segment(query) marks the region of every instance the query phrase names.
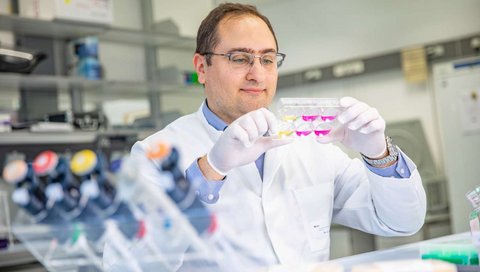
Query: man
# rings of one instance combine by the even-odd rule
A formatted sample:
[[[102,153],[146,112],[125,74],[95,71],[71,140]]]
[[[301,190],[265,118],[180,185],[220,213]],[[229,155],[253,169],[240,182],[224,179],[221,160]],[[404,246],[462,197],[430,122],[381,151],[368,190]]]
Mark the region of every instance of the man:
[[[277,40],[268,19],[259,13],[254,6],[228,3],[217,6],[202,22],[198,31],[196,52],[192,60],[200,81],[204,86],[206,99],[197,112],[178,119],[159,132],[135,144],[130,155],[143,158],[148,147],[161,139],[178,148],[181,155],[181,165],[189,181],[196,186],[199,197],[217,216],[219,230],[235,251],[243,272],[259,266],[325,261],[329,258],[329,230],[332,222],[383,236],[410,235],[421,229],[426,210],[425,194],[419,174],[413,162],[386,138],[384,121],[375,109],[352,98],[342,98],[340,102],[345,109],[337,118],[344,125],[331,135],[314,140],[310,139],[279,139],[268,135],[275,130],[276,117],[267,109],[276,91],[278,69],[285,57],[278,51]],[[363,155],[365,160],[349,159],[332,141],[337,141]],[[144,178],[151,178],[155,170],[146,165],[142,171]]]

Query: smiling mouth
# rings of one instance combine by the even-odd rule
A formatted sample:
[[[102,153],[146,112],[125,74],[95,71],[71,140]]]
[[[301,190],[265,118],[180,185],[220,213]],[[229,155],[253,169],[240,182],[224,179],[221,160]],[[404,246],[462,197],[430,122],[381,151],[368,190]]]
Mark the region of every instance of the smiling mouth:
[[[240,89],[244,92],[254,94],[258,94],[263,92],[267,90],[265,89]]]

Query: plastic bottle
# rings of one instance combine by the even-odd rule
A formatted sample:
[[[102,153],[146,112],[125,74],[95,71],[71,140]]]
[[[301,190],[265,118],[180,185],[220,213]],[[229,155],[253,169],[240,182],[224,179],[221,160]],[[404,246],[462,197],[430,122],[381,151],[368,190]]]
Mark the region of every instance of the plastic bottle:
[[[177,149],[173,147],[170,148],[166,143],[159,143],[147,152],[147,157],[154,163],[158,170],[164,174],[169,173],[172,180],[172,186],[166,187],[166,191],[169,197],[176,203],[178,207],[186,216],[195,229],[200,234],[211,228],[211,225],[215,222],[209,210],[205,207],[196,194],[196,190],[192,184],[188,182],[179,167],[179,153]]]
[[[62,218],[66,221],[74,220],[82,212],[82,208],[79,204],[80,196],[78,189],[78,185],[74,180],[69,168],[68,161],[64,158],[59,156],[53,151],[48,150],[42,152],[36,156],[33,162],[33,170],[38,177],[44,181],[45,185],[45,193],[47,200],[47,209],[56,209]]]
[[[107,169],[105,161],[100,153],[96,153],[90,150],[85,149],[74,154],[71,161],[71,168],[73,173],[79,177],[81,181],[80,188],[80,192],[85,202],[92,207],[98,217],[102,220],[111,218],[118,222],[118,226],[121,232],[129,239],[135,236],[138,231],[139,225],[129,208],[116,196],[117,192],[108,179],[106,173]]]
[[[46,203],[45,197],[43,193],[43,189],[35,177],[32,166],[21,160],[15,160],[8,163],[3,170],[3,179],[10,184],[15,185],[15,189],[12,195],[13,202],[20,206],[31,215],[32,215],[35,222],[41,222],[47,219],[48,214],[45,207]]]
[[[129,203],[135,213],[139,213],[144,230],[138,242],[131,247],[131,254],[143,265],[154,265],[158,271],[175,271],[184,261],[185,254],[191,254],[199,258],[213,258],[212,253],[200,236],[208,233],[215,221],[209,212],[198,199],[194,189],[185,179],[178,166],[178,151],[173,151],[167,144],[158,144],[149,150],[146,157],[126,157],[122,162],[121,170],[117,178],[119,193],[122,199]],[[152,163],[158,171],[149,172],[147,176],[143,176],[141,170],[144,165]],[[129,262],[123,258],[122,262]],[[153,263],[147,260],[155,260]]]
[[[74,45],[75,49],[75,54],[78,59],[76,70],[77,70],[77,74],[86,78],[94,80],[102,78],[102,68],[100,63],[98,59],[98,38],[94,37],[87,37],[82,39],[77,40]]]

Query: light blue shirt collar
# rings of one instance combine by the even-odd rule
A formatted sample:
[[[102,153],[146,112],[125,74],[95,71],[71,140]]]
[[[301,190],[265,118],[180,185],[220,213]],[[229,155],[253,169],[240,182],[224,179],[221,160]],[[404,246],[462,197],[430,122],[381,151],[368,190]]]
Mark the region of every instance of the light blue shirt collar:
[[[217,115],[210,110],[207,104],[207,100],[205,100],[205,102],[203,106],[202,111],[208,123],[217,130],[220,131],[224,131],[228,126],[224,121],[220,119]]]

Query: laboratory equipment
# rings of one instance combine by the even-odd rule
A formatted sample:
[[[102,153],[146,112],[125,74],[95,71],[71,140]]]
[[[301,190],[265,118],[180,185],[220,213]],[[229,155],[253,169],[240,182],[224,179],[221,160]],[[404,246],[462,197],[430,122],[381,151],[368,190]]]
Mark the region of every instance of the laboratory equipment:
[[[467,193],[466,196],[469,201],[473,207],[473,211],[470,214],[469,222],[472,240],[473,244],[480,253],[480,186],[479,186]]]
[[[15,185],[15,189],[12,195],[13,202],[25,209],[33,217],[36,222],[40,222],[47,219],[48,214],[45,208],[46,200],[41,187],[34,174],[32,166],[21,160],[12,160],[3,168],[3,179],[9,183]]]
[[[158,144],[149,149],[148,157],[134,158],[124,156],[112,162],[108,171],[107,161],[100,152],[82,150],[74,154],[70,160],[49,150],[40,153],[30,165],[23,161],[11,162],[4,170],[4,178],[10,183],[32,191],[32,184],[38,184],[41,188],[38,193],[40,205],[35,209],[31,209],[22,202],[16,201],[26,208],[19,211],[13,225],[14,234],[36,258],[50,271],[175,271],[180,267],[186,271],[236,271],[240,265],[236,257],[239,250],[229,243],[218,229],[215,214],[199,201],[194,184],[189,183],[180,169],[179,162],[180,155],[177,149],[166,144]],[[139,166],[146,163],[154,165],[153,179],[160,182],[156,183],[144,177]],[[75,207],[76,214],[69,210],[70,204],[64,204],[65,197],[71,197]],[[77,196],[71,194],[68,188],[74,188]],[[56,221],[46,219],[55,214]],[[45,216],[39,217],[39,213]]]
[[[137,236],[137,241],[128,249],[112,246],[113,239],[107,240],[106,249],[104,255],[104,264],[107,271],[118,271],[124,264],[128,264],[132,259],[138,261],[139,265],[145,271],[155,270],[156,271],[175,271],[174,268],[179,266],[184,253],[190,245],[188,237],[185,233],[182,224],[178,222],[176,211],[174,207],[170,207],[166,196],[158,195],[160,187],[138,180],[139,175],[138,170],[139,161],[126,156],[115,160],[112,163],[117,181],[117,186],[119,198],[127,204],[139,222],[140,227]],[[159,172],[159,178],[171,179],[170,175],[161,176]],[[128,252],[119,252],[124,249]]]
[[[203,204],[197,196],[193,185],[187,181],[185,177],[180,170],[178,165],[179,161],[179,154],[177,149],[164,143],[158,143],[147,152],[147,156],[160,172],[167,172],[171,177],[171,183],[165,188],[168,195],[188,218],[198,233],[202,233],[209,228],[213,221],[209,211],[205,208]]]
[[[0,190],[0,251],[7,248],[11,245],[13,245],[13,234],[11,230],[11,224],[10,211],[8,197],[8,193],[5,191]]]
[[[122,233],[128,238],[134,237],[139,228],[138,223],[127,205],[118,198],[116,190],[112,184],[108,179],[106,174],[107,168],[105,160],[101,154],[87,149],[75,153],[71,160],[70,167],[73,173],[79,177],[81,181],[80,188],[81,202],[86,204],[93,212],[92,220],[111,218],[119,222],[119,227]],[[98,237],[92,239],[96,241]],[[100,235],[103,233],[97,233]]]
[[[277,133],[280,138],[282,138],[292,136],[295,130],[295,127],[292,121],[291,123],[290,120],[286,121],[284,120],[280,120],[278,124],[278,131]]]
[[[179,167],[179,154],[177,149],[165,143],[155,143],[147,148],[146,157],[124,158],[121,163],[122,167],[117,178],[119,194],[129,203],[135,214],[140,214],[139,219],[145,227],[144,238],[129,249],[130,254],[138,261],[144,271],[176,271],[181,265],[181,271],[237,271],[237,262],[234,255],[238,254],[232,246],[225,242],[225,238],[217,230],[217,222],[213,213],[198,200],[194,186],[187,181]],[[116,271],[131,260],[118,255],[115,257],[109,256],[105,262],[109,268],[108,271]],[[138,173],[139,165],[147,164],[152,163],[158,171],[148,175],[154,182]]]
[[[278,121],[277,136],[281,138],[294,136],[301,137],[305,137],[310,135],[314,135],[317,137],[321,137],[329,134],[329,133],[340,125],[336,120],[336,118],[342,111],[342,107],[340,106],[339,99],[333,98],[280,98],[280,103],[278,111]]]
[[[345,271],[342,265],[331,261],[327,261],[329,262],[313,263],[294,264],[288,265],[279,265],[271,266],[267,268],[263,269],[259,269],[258,272],[289,272],[293,271],[298,272],[343,272]]]
[[[83,210],[80,203],[80,196],[78,186],[70,172],[68,162],[65,158],[59,156],[53,151],[48,150],[42,152],[36,156],[32,164],[34,172],[38,178],[42,180],[45,185],[46,209],[55,209],[62,220],[67,221],[75,219]]]
[[[47,55],[43,52],[24,49],[17,49],[0,48],[0,72],[15,73],[30,74],[37,66],[41,61],[47,58]]]
[[[103,75],[102,67],[98,59],[98,38],[94,37],[86,37],[74,41],[74,54],[77,59],[75,66],[75,74],[92,80],[101,79]]]
[[[479,266],[479,261],[477,251],[470,240],[466,239],[467,240],[460,240],[444,242],[426,242],[421,244],[420,249],[420,255],[422,259],[432,259],[445,261],[453,264],[465,266]]]
[[[405,260],[389,261],[377,262],[369,264],[365,264],[357,265],[352,268],[352,272],[381,272],[385,271],[394,272],[413,272],[420,271],[443,272],[457,272],[457,269],[455,265],[445,262],[437,260],[420,260],[412,259],[410,260]]]
[[[309,122],[301,121],[304,120],[303,118],[298,121],[294,123],[295,128],[295,132],[297,136],[307,136],[311,134],[313,132],[313,128],[311,123]]]

